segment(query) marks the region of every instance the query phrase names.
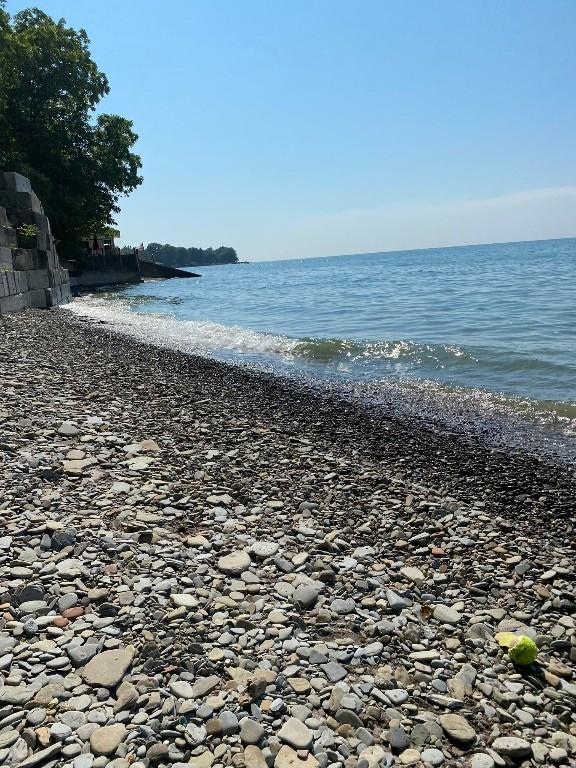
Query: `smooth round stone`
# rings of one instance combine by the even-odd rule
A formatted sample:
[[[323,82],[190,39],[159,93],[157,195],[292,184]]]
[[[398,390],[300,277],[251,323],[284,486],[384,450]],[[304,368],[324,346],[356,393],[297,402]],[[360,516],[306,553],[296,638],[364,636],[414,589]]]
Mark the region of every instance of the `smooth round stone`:
[[[194,698],[194,690],[192,684],[187,681],[181,680],[170,681],[169,687],[172,693],[179,698],[190,699]]]
[[[339,615],[346,615],[351,613],[355,610],[356,604],[354,598],[337,598],[332,601],[330,608],[331,610]]]
[[[64,723],[60,722],[54,722],[50,727],[50,732],[54,739],[58,741],[63,741],[67,738],[72,734],[72,728],[68,725]]]
[[[476,740],[476,733],[472,727],[465,718],[459,715],[450,713],[443,715],[439,718],[440,725],[449,738],[453,739],[457,743],[465,745],[473,744]]]
[[[279,543],[272,541],[256,541],[250,548],[250,552],[256,557],[263,559],[271,557],[277,553],[279,549]]]
[[[93,755],[89,754],[83,754],[85,755],[80,755],[74,758],[73,763],[73,768],[92,768],[93,763],[94,759]]]
[[[459,612],[443,604],[440,604],[435,606],[433,614],[434,619],[444,624],[454,625],[459,623],[462,617]]]
[[[472,755],[470,759],[470,768],[494,768],[494,760],[488,754],[482,753],[477,753]]]
[[[247,550],[238,550],[219,558],[217,565],[218,569],[227,574],[240,574],[251,566],[251,559]]]
[[[19,609],[22,614],[33,614],[44,613],[48,611],[48,604],[43,600],[30,600],[20,604]]]
[[[519,737],[511,736],[503,736],[495,739],[491,746],[494,751],[501,755],[508,757],[513,760],[522,758],[529,755],[531,751],[530,743],[526,740]]]
[[[132,662],[132,653],[124,649],[117,649],[105,651],[94,656],[85,667],[82,673],[82,677],[87,684],[93,687],[98,687],[113,688],[122,680]]]
[[[62,751],[62,755],[67,758],[71,758],[75,756],[80,754],[82,749],[80,745],[75,743],[71,743],[73,744],[68,744],[63,747]]]
[[[195,608],[198,606],[198,601],[193,595],[186,593],[180,594],[172,594],[171,597],[172,602],[178,607]]]
[[[108,755],[113,754],[124,739],[126,734],[126,727],[122,724],[115,724],[108,726],[104,726],[94,731],[90,738],[90,746],[92,751],[98,755]]]
[[[0,734],[0,749],[3,749],[9,747],[17,741],[19,737],[19,732],[14,729],[10,729]]]
[[[33,726],[37,726],[44,722],[45,718],[46,720],[47,712],[45,708],[38,707],[29,711],[26,718],[28,723]]]
[[[434,766],[438,766],[442,764],[445,760],[444,754],[438,749],[433,748],[429,748],[424,750],[420,755],[421,760],[430,764]]]
[[[89,754],[83,754],[85,755],[80,755],[74,758],[73,763],[73,768],[92,768],[93,763],[94,759],[93,755]]]
[[[319,589],[311,585],[301,584],[296,587],[291,598],[293,602],[301,604],[305,609],[315,603],[319,594]]]
[[[62,596],[58,601],[58,608],[62,613],[66,610],[74,607],[78,602],[78,596],[74,593],[69,593]]]
[[[262,738],[265,732],[264,727],[259,723],[249,718],[243,718],[240,722],[240,737],[243,743],[248,744],[257,744]]]
[[[419,751],[415,749],[405,749],[399,756],[399,760],[402,765],[411,765],[420,761],[421,756]]]

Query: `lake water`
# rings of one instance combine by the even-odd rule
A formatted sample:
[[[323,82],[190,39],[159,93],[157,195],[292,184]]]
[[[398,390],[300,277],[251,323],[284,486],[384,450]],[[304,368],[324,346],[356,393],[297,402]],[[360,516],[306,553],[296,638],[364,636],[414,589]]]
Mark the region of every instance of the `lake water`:
[[[195,268],[203,278],[156,281],[81,298],[74,303],[73,311],[112,322],[120,330],[183,350],[287,373],[300,373],[375,394],[395,386],[450,398],[451,404],[476,402],[483,410],[506,410],[558,429],[570,437],[576,428],[576,239],[559,240],[432,249]]]

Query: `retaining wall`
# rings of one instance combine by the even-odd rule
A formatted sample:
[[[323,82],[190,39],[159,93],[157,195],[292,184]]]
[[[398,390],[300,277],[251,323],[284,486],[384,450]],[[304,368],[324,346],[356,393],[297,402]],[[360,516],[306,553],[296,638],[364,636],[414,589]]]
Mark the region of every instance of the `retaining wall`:
[[[20,174],[0,171],[0,315],[32,307],[50,308],[70,301],[71,295],[68,271],[61,267],[55,247],[48,218],[44,214],[41,202],[32,190],[29,180]],[[25,235],[23,228],[27,225],[35,229],[34,235]]]
[[[141,282],[140,268],[138,256],[134,254],[114,254],[106,253],[96,254],[86,257],[81,266],[74,268],[70,262],[70,282],[73,293],[77,293],[99,287],[137,283]]]

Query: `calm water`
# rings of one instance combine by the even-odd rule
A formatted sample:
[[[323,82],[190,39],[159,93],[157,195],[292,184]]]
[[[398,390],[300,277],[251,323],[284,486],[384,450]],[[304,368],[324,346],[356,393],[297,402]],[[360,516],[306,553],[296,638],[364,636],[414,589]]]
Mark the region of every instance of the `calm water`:
[[[432,392],[457,394],[495,408],[505,407],[561,425],[568,435],[575,427],[576,401],[576,239],[448,248],[197,268],[202,279],[157,281],[78,300],[73,311],[106,319],[128,332],[187,350],[286,371],[295,371],[378,389],[394,382]]]

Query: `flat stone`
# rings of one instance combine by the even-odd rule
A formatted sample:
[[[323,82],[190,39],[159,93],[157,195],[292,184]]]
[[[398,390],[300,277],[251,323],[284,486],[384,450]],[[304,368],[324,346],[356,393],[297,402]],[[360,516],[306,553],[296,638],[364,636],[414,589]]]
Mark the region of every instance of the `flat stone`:
[[[244,763],[247,768],[269,768],[264,754],[260,748],[254,745],[247,745],[244,750]]]
[[[256,541],[250,548],[250,552],[256,557],[262,559],[274,556],[279,551],[279,544],[274,541]]]
[[[211,768],[215,760],[214,754],[208,750],[207,750],[200,755],[191,757],[189,761],[185,764],[183,764],[185,768]],[[175,763],[173,768],[176,768]]]
[[[331,682],[337,682],[345,678],[348,674],[345,668],[341,666],[341,665],[334,661],[329,662],[321,665],[321,669],[323,670],[327,677]]]
[[[470,758],[470,768],[494,768],[494,760],[488,754],[484,753],[474,753]]]
[[[445,756],[439,749],[433,748],[428,748],[423,751],[420,755],[421,760],[434,766],[438,766],[442,764],[445,760]]]
[[[410,748],[405,750],[399,755],[398,759],[402,765],[411,765],[420,761],[421,756],[419,751],[415,749]]]
[[[172,602],[178,607],[195,608],[198,606],[198,601],[193,595],[186,593],[180,594],[172,594],[171,597]]]
[[[400,572],[407,580],[412,582],[418,586],[422,585],[426,581],[425,577],[423,573],[419,568],[410,566],[406,566],[402,568],[401,567]]]
[[[13,686],[5,685],[0,688],[0,705],[7,704],[17,706],[25,704],[33,698],[34,694],[27,686]]]
[[[304,749],[308,748],[312,740],[312,733],[306,725],[294,717],[290,717],[283,725],[277,735],[280,740],[285,742],[295,749]]]
[[[67,649],[68,656],[75,667],[82,667],[97,654],[99,647],[96,643],[89,643],[79,646],[73,646]]]
[[[356,601],[352,598],[336,598],[331,602],[330,609],[334,612],[339,615],[346,615],[354,612],[356,605]]]
[[[476,733],[472,727],[465,718],[458,714],[449,713],[440,716],[439,721],[442,728],[448,737],[457,743],[467,746],[473,744],[476,740]]]
[[[320,764],[316,758],[312,754],[308,754],[305,758],[300,758],[297,752],[285,744],[281,748],[277,754],[274,761],[274,768],[318,768]]]
[[[319,589],[309,584],[301,584],[297,586],[292,595],[292,601],[301,605],[306,609],[315,603],[319,595]]]
[[[250,567],[251,561],[248,551],[244,550],[238,550],[229,554],[219,558],[217,566],[223,573],[235,575],[240,574]]]
[[[195,698],[193,685],[187,681],[183,680],[176,680],[170,682],[169,687],[172,693],[179,698],[190,699]]]
[[[69,421],[64,421],[58,429],[58,433],[63,435],[70,436],[74,436],[78,434],[80,430],[78,428],[73,422]]]
[[[113,712],[116,713],[130,710],[138,700],[139,696],[137,689],[134,685],[124,680],[119,686],[117,690],[117,699],[113,707]]]
[[[82,671],[82,677],[87,684],[96,687],[113,688],[121,681],[132,663],[133,655],[132,650],[122,649],[115,649],[102,652],[91,659]]]
[[[206,695],[215,689],[221,682],[220,676],[215,675],[212,675],[198,678],[193,684],[192,689],[193,698],[200,698]]]
[[[48,609],[48,604],[43,600],[34,600],[21,603],[19,608],[22,614],[42,614],[47,613]]]
[[[27,759],[17,763],[18,768],[33,768],[38,765],[44,763],[60,754],[63,745],[59,742],[44,749],[37,751]]]
[[[257,744],[262,738],[265,732],[264,727],[258,722],[249,718],[243,718],[240,722],[240,737],[243,743],[248,744]]]
[[[359,764],[363,763],[363,768],[380,768],[381,764],[387,753],[380,745],[372,745],[363,750],[362,751],[359,756]]]
[[[12,729],[8,729],[0,733],[0,750],[4,749],[10,746],[19,739],[19,731]]]
[[[433,618],[444,624],[454,625],[459,623],[462,617],[459,612],[443,604],[440,604],[435,606],[433,613]]]
[[[126,734],[126,727],[122,724],[115,724],[108,726],[104,726],[94,731],[90,737],[90,747],[93,753],[97,755],[108,755],[113,754],[124,739]]]
[[[523,738],[512,736],[503,736],[495,739],[491,746],[493,750],[499,754],[514,760],[518,760],[530,755],[531,751],[531,746],[529,742]]]

